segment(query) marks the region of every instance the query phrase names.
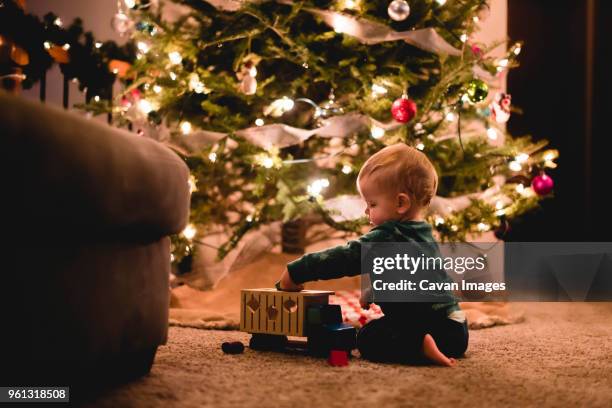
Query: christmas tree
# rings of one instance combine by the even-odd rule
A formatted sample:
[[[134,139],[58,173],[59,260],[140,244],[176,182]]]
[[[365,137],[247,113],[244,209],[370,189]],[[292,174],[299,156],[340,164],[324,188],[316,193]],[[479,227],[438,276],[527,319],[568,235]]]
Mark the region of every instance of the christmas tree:
[[[440,180],[438,195],[433,201],[428,218],[443,241],[464,240],[469,234],[506,228],[508,221],[537,206],[552,190],[552,180],[543,169],[555,167],[556,150],[542,150],[546,142],[533,143],[529,137],[514,138],[506,134],[504,124],[510,116],[510,96],[489,87],[496,76],[516,66],[522,44],[509,45],[505,57],[490,57],[490,51],[500,44],[484,45],[471,42],[472,35],[489,7],[485,0],[394,0],[389,2],[360,0],[303,0],[250,1],[190,0],[163,3],[141,0],[124,0],[113,22],[121,33],[129,33],[137,45],[138,53],[124,92],[113,108],[115,116],[138,124],[145,132],[149,128],[184,157],[192,171],[192,223],[183,234],[183,241],[174,243],[178,255],[189,251],[196,232],[203,235],[214,226],[225,226],[231,238],[218,250],[221,257],[231,250],[248,230],[273,221],[289,221],[312,213],[336,229],[359,232],[367,223],[362,213],[355,216],[357,171],[369,156],[389,144],[403,142],[424,151],[436,166]]]

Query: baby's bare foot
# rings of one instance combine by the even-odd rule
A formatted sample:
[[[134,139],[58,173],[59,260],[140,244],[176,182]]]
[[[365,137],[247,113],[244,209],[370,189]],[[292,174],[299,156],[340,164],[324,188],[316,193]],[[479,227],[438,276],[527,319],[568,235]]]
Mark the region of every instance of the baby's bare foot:
[[[430,334],[425,334],[423,341],[423,352],[426,357],[433,362],[439,365],[445,366],[452,367],[456,366],[457,360],[453,358],[449,358],[440,351],[437,346],[434,339]]]

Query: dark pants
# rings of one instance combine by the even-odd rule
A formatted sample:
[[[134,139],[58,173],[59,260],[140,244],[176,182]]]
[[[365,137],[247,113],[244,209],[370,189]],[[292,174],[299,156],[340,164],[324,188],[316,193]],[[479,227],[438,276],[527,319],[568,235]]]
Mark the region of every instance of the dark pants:
[[[394,319],[385,316],[367,323],[357,334],[357,346],[363,358],[379,362],[394,362],[416,364],[423,364],[429,362],[422,353],[424,335],[430,334],[435,341],[439,350],[447,356],[456,358],[463,356],[467,349],[469,337],[467,322],[461,323],[449,319],[445,316],[432,318],[424,322],[417,322],[407,323],[406,320]]]

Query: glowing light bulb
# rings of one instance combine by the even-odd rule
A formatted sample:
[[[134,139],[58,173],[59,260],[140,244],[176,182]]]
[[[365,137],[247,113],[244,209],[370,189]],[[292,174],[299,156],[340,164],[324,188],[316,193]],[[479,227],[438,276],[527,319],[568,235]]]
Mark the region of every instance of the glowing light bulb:
[[[191,174],[188,180],[188,184],[190,193],[192,193],[198,190],[197,187],[197,179],[192,175]]]
[[[524,163],[529,159],[529,155],[525,153],[521,153],[515,157],[515,160],[519,163],[523,164]]]
[[[191,123],[187,121],[183,121],[180,125],[181,133],[182,131],[183,135],[187,135],[191,133],[192,131],[192,127]]]
[[[100,49],[102,46],[103,45],[102,42],[96,42],[95,44],[95,48]]]
[[[269,169],[273,167],[274,165],[274,161],[271,157],[267,157],[262,160],[262,166],[265,168]]]
[[[145,99],[141,99],[138,103],[138,108],[145,114],[149,114],[154,109],[153,106],[150,101],[149,101]]]
[[[62,48],[67,51],[68,50],[71,48],[70,44],[67,43],[63,45]]]
[[[319,196],[322,191],[323,190],[329,186],[329,180],[325,179],[318,179],[311,183],[307,188],[308,193],[312,196]]]
[[[482,232],[488,231],[490,229],[490,225],[482,222],[477,225],[478,230]]]
[[[440,216],[436,216],[435,219],[435,225],[437,226],[443,224],[444,224],[445,220]]]
[[[468,39],[468,35],[465,33],[460,36],[460,38],[461,42],[466,43]]]
[[[135,0],[124,0],[124,5],[125,3],[126,7],[130,8],[130,9],[135,7],[136,3]]]
[[[172,80],[176,80],[177,79],[177,75],[173,72],[171,72],[170,71],[169,76]]]
[[[217,158],[217,154],[215,152],[211,152],[208,157],[210,161],[214,163],[215,161],[216,163]]]
[[[455,121],[456,117],[456,115],[452,112],[448,112],[445,118],[445,119],[450,122],[451,122]]]
[[[378,139],[382,138],[385,134],[385,130],[383,128],[376,126],[372,126],[371,131],[371,135],[374,139]]]
[[[245,219],[248,223],[251,223],[253,220],[253,216],[249,214],[249,215],[246,216]]]
[[[177,51],[173,51],[168,54],[169,59],[172,64],[177,65],[181,63],[182,62],[182,58],[181,54]]]
[[[425,147],[423,143],[421,142],[419,143],[415,146],[418,150],[422,151],[423,150],[424,150]]]
[[[436,0],[436,1],[439,6],[443,6],[446,2],[446,0]]]
[[[189,240],[193,239],[195,236],[197,232],[197,231],[196,227],[192,224],[188,224],[182,232],[183,236]]]
[[[522,170],[522,166],[519,162],[515,161],[511,161],[509,164],[510,171],[511,170],[515,172],[518,172]]]
[[[137,46],[138,50],[145,54],[150,50],[150,45],[147,43],[143,41],[139,41],[137,44]]]
[[[495,128],[488,128],[487,131],[487,135],[489,139],[493,140],[497,140],[498,136],[498,133]]]
[[[255,125],[258,126],[263,126],[265,123],[263,119],[259,118],[258,117],[255,121]]]
[[[153,91],[157,94],[160,94],[162,91],[162,87],[158,85],[154,85],[153,87]]]
[[[49,50],[51,47],[52,46],[50,42],[46,41],[43,44],[45,49]]]
[[[373,84],[371,88],[372,92],[372,96],[377,97],[383,95],[384,95],[388,92],[387,88],[377,84]]]
[[[509,62],[509,60],[505,58],[503,59],[502,59],[498,62],[498,66],[504,68],[506,68],[508,66]]]
[[[54,21],[54,23],[52,23],[59,27],[62,27],[63,23],[60,17],[57,17]]]
[[[97,102],[101,101],[100,100],[100,97],[97,95],[94,96],[94,101]]]

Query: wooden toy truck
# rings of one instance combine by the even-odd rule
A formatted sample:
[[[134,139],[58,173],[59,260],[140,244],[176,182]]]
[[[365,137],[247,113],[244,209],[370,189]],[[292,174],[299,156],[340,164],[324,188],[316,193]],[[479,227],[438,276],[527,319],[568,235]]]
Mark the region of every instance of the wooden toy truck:
[[[262,289],[243,289],[241,295],[240,330],[251,333],[250,348],[257,350],[281,350],[302,345],[311,353],[317,355],[326,355],[333,350],[343,350],[349,352],[355,347],[356,328],[342,322],[340,305],[329,305],[329,296],[335,293],[331,291],[305,290],[298,292],[280,291],[272,287]],[[308,337],[306,342],[294,341],[290,342],[287,336],[302,337]]]

